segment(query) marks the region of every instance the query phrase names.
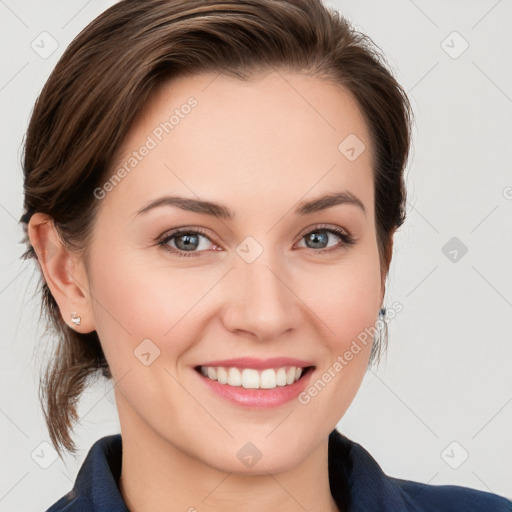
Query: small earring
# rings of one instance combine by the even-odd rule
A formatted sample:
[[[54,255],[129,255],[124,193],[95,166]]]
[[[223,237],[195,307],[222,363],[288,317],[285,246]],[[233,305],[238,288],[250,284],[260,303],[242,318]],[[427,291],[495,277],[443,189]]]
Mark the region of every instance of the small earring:
[[[76,325],[79,326],[81,323],[81,317],[76,314],[78,313],[74,312],[71,315],[71,322]]]

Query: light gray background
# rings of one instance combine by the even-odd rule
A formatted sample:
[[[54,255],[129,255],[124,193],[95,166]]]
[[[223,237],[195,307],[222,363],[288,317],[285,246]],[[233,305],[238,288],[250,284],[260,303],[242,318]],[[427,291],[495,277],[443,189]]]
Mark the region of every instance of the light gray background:
[[[377,371],[369,371],[356,398],[337,428],[367,448],[388,475],[434,484],[457,484],[490,491],[512,498],[512,182],[510,145],[512,141],[512,1],[341,1],[327,3],[338,8],[382,48],[399,79],[409,93],[416,116],[413,155],[408,171],[408,217],[397,236],[385,303],[400,302],[405,307],[389,325],[390,343],[388,355]],[[0,292],[2,331],[0,435],[1,456],[0,509],[5,512],[42,511],[68,491],[92,443],[100,437],[120,431],[110,383],[98,383],[85,394],[80,406],[82,420],[76,429],[79,457],[51,463],[52,451],[46,444],[49,440],[37,396],[40,361],[35,360],[34,347],[44,342],[38,324],[39,299],[32,297],[37,279],[33,265],[20,262],[22,229],[16,222],[22,212],[21,144],[32,106],[48,75],[69,42],[91,20],[114,2],[102,1],[29,1],[0,0],[1,75],[0,84],[2,181],[0,186],[1,252]],[[42,59],[30,46],[45,30],[59,43],[56,52]],[[441,249],[454,236],[469,249],[454,262]],[[465,40],[470,46],[460,56]]]

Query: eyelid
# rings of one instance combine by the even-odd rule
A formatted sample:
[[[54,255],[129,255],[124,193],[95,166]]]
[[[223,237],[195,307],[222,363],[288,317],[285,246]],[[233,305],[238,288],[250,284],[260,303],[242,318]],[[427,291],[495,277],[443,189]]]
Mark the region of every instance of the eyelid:
[[[187,226],[182,226],[170,229],[166,231],[157,238],[157,240],[161,240],[169,237],[170,236],[174,236],[178,234],[188,233],[192,232],[201,234],[213,241],[212,236],[206,229],[198,226],[190,225],[185,225]]]
[[[348,237],[352,237],[351,233],[347,229],[340,226],[328,224],[315,224],[306,228],[300,233],[299,238],[301,238],[310,233],[317,230],[319,231],[324,230],[331,230],[336,232],[340,232]]]

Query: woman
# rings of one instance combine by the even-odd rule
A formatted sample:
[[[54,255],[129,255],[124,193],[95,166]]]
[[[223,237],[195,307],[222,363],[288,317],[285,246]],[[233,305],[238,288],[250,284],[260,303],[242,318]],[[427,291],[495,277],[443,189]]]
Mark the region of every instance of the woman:
[[[409,149],[411,114],[407,98],[368,39],[354,31],[342,17],[315,0],[267,1],[123,0],[106,11],[81,32],[65,52],[38,99],[28,129],[24,164],[27,256],[37,258],[43,277],[43,302],[61,343],[40,388],[50,437],[58,452],[75,450],[71,435],[77,402],[89,378],[100,372],[113,381],[122,434],[99,439],[90,450],[72,490],[48,511],[255,510],[291,511],[422,510],[510,511],[512,503],[498,495],[457,486],[434,486],[388,477],[364,448],[334,429],[355,396],[367,369],[379,360],[386,315],[384,296],[395,230],[405,221],[405,189],[403,175]]]

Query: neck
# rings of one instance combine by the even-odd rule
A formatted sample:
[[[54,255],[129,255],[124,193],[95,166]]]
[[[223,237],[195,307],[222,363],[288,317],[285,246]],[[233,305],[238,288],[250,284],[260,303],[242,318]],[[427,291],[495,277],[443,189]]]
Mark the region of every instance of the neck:
[[[119,489],[130,512],[151,512],[155,510],[217,512],[239,512],[242,504],[244,512],[260,512],[265,509],[274,512],[290,512],[303,509],[312,512],[340,512],[330,492],[328,469],[328,438],[315,448],[299,465],[280,472],[264,471],[260,474],[247,474],[231,471],[222,471],[177,446],[161,436],[133,413],[129,421],[121,421],[123,446],[122,465]],[[120,420],[127,420],[126,414],[120,415]]]

